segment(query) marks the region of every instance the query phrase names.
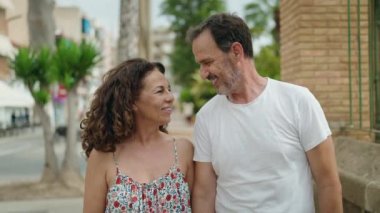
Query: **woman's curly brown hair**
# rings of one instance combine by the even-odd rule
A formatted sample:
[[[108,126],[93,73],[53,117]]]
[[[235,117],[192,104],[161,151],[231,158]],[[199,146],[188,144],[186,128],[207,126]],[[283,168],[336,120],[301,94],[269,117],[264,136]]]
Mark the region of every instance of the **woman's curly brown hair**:
[[[120,143],[125,139],[131,136],[135,130],[135,123],[133,109],[133,104],[137,99],[143,86],[142,82],[146,75],[151,72],[156,68],[162,73],[166,72],[164,66],[160,63],[153,63],[139,58],[128,60],[123,62],[116,67],[107,72],[103,78],[103,83],[96,91],[89,110],[86,112],[85,117],[81,122],[80,127],[82,130],[81,139],[82,137],[82,147],[88,157],[93,149],[105,152],[114,152],[116,149],[116,144]],[[167,133],[165,126],[161,126],[160,130]]]

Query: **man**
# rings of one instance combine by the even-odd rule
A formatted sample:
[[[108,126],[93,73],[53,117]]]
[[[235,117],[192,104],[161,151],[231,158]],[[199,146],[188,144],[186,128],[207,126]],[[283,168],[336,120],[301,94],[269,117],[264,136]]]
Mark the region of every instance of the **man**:
[[[320,105],[307,88],[262,77],[257,72],[254,64],[251,37],[249,29],[242,19],[234,15],[224,14],[215,14],[188,33],[195,59],[200,65],[200,76],[212,82],[218,93],[197,114],[194,132],[194,142],[195,148],[194,161],[196,162],[195,179],[193,194],[193,211],[202,213],[209,212],[232,212],[307,213],[315,211],[313,196],[313,176],[316,184],[320,212],[342,212],[341,187],[338,174],[331,133]]]

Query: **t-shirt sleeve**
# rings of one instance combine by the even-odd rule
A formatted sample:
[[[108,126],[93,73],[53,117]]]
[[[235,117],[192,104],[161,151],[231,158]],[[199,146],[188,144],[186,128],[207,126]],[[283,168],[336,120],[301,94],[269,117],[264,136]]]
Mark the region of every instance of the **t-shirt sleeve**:
[[[303,147],[306,152],[310,150],[325,140],[331,133],[329,126],[322,108],[319,102],[309,90],[306,88],[300,97],[298,105],[299,109],[298,114],[298,127],[300,140]]]
[[[210,140],[207,133],[206,123],[202,117],[197,115],[195,122],[194,129],[193,137],[194,139],[194,156],[193,160],[195,161],[202,162],[211,162],[211,145]]]

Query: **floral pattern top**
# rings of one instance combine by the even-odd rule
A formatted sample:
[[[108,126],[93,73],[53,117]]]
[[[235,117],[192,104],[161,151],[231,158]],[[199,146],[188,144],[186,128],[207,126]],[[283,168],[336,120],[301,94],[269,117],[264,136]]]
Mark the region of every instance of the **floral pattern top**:
[[[176,143],[174,140],[174,146],[175,162],[174,164],[165,175],[149,183],[140,183],[132,179],[132,178],[120,171],[117,160],[114,158],[117,170],[116,179],[115,183],[108,189],[105,213],[143,213],[150,212],[154,213],[191,212],[190,195],[189,187],[184,175],[180,170],[178,166],[178,157]]]

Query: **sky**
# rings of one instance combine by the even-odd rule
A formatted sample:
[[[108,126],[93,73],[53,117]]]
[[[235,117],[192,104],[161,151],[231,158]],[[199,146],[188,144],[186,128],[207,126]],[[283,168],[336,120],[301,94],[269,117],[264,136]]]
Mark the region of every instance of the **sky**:
[[[119,8],[120,0],[56,0],[56,4],[59,6],[78,6],[89,18],[93,18],[110,33],[117,37],[119,26]],[[163,0],[151,0],[151,13],[152,11],[151,20],[152,28],[169,25],[168,20],[162,15],[160,15],[160,6]],[[244,6],[253,0],[225,0],[226,2],[227,12],[235,13],[242,18],[244,15]],[[264,44],[270,42],[270,40],[264,38],[254,42],[255,49]]]
[[[105,27],[108,31],[116,33],[118,32],[119,14],[119,6],[120,0],[56,0],[57,6],[77,6],[90,18],[95,18],[101,25]],[[160,6],[163,0],[151,0],[152,23],[152,27],[165,26],[169,24],[166,18],[162,15],[160,15]],[[253,0],[238,0],[240,1],[232,0],[226,0],[227,7],[229,12],[236,12],[239,16],[243,16],[243,6],[252,1]]]

